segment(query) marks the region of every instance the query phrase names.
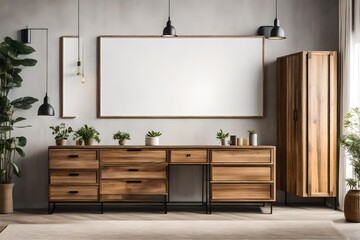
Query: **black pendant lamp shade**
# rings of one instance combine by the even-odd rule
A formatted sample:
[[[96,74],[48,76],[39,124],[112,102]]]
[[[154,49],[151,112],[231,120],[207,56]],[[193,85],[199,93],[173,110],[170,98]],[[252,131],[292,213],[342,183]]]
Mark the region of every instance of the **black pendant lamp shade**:
[[[54,116],[55,114],[54,108],[51,106],[49,102],[50,100],[47,94],[47,92],[44,98],[44,103],[39,107],[38,111],[38,115],[41,116]]]
[[[20,30],[21,37],[21,41],[25,43],[30,43],[31,41],[31,31],[34,30],[42,31],[46,31],[46,95],[45,95],[43,104],[39,107],[38,111],[38,115],[41,116],[54,116],[55,112],[54,108],[50,105],[50,100],[47,94],[48,90],[48,63],[49,59],[48,42],[48,29],[46,28],[28,28]]]
[[[282,40],[286,38],[284,30],[280,27],[280,22],[278,18],[277,9],[277,0],[276,1],[276,16],[274,20],[274,26],[271,31],[268,39],[275,40]]]
[[[176,37],[176,30],[174,26],[172,26],[170,16],[170,8],[171,4],[170,0],[168,2],[168,20],[166,26],[163,30],[163,35],[161,36],[166,37]]]

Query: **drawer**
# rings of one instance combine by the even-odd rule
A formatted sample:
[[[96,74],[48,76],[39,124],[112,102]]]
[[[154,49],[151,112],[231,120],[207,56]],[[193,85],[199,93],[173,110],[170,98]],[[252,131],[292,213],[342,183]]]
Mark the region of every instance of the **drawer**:
[[[119,202],[123,201],[128,202],[157,202],[157,203],[165,201],[164,200],[164,196],[158,195],[132,195],[112,194],[107,194],[105,195],[100,195],[100,200],[102,201]]]
[[[238,150],[212,150],[212,154],[211,161],[215,163],[269,163],[273,163],[272,158],[271,149],[240,149]]]
[[[270,166],[222,166],[214,165],[216,166],[212,166],[211,171],[212,180],[215,181],[271,181],[273,180],[272,171],[272,167]]]
[[[272,192],[273,184],[245,184],[223,183],[225,184],[219,183],[211,184],[212,197],[210,198],[214,201],[257,201],[274,200],[273,196],[273,190]]]
[[[96,150],[87,150],[57,149],[50,149],[49,152],[49,168],[52,169],[83,169],[81,168],[88,169],[97,169],[99,165],[97,158]]]
[[[65,171],[60,170],[50,171],[50,184],[96,184],[97,182],[97,172],[95,171],[77,171],[63,170]]]
[[[126,164],[119,166],[106,166],[102,167],[101,172],[101,178],[104,179],[166,179],[167,177],[166,171],[167,165],[163,164],[152,164],[148,165],[130,164]]]
[[[135,163],[139,162],[144,163],[162,163],[166,162],[166,151],[164,150],[155,150],[133,149],[107,149],[105,150],[101,150],[101,160],[102,164],[108,164],[131,163]]]
[[[207,150],[171,150],[170,153],[170,162],[173,163],[184,163],[188,164],[197,163],[207,163]]]
[[[167,194],[167,189],[166,180],[101,180],[101,194],[140,194],[144,195],[159,194]]]
[[[98,186],[50,186],[49,191],[49,197],[50,201],[97,201],[98,199]]]

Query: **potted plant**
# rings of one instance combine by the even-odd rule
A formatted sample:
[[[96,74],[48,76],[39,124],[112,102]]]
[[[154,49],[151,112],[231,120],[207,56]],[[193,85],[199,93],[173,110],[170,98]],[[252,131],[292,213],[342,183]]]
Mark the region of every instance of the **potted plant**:
[[[224,146],[228,143],[226,143],[226,139],[229,137],[229,133],[225,133],[221,128],[216,134],[216,138],[219,139],[222,146]]]
[[[344,121],[344,126],[348,133],[340,137],[339,141],[339,145],[345,149],[350,160],[353,168],[354,177],[352,178],[346,179],[347,186],[350,188],[345,197],[344,206],[344,214],[347,221],[354,222],[360,222],[360,108],[352,108],[348,114],[346,114]]]
[[[89,126],[85,124],[85,125],[76,131],[74,137],[78,139],[82,139],[85,143],[85,145],[92,145],[95,140],[98,144],[100,142],[100,138],[99,137],[100,133],[93,127],[92,126],[88,127]]]
[[[248,130],[249,136],[249,145],[252,146],[257,146],[257,134],[255,130]]]
[[[56,144],[57,146],[61,146],[66,145],[67,141],[67,140],[70,136],[70,135],[73,131],[71,127],[66,127],[65,123],[61,123],[60,125],[52,126],[50,126],[50,129],[53,130],[52,134],[55,135]]]
[[[146,146],[150,146],[159,145],[159,137],[163,134],[160,132],[152,131],[148,131],[148,132],[145,137],[145,144]]]
[[[8,97],[15,94],[8,94],[16,88],[20,88],[23,81],[20,75],[23,67],[28,67],[36,65],[37,61],[34,59],[19,57],[22,55],[27,55],[33,53],[35,50],[31,47],[19,41],[14,40],[9,37],[5,37],[4,41],[0,43],[0,213],[13,213],[13,188],[14,184],[12,182],[13,175],[20,177],[21,173],[18,165],[17,164],[17,155],[24,158],[25,154],[22,148],[26,146],[27,140],[25,136],[16,136],[14,130],[15,128],[24,127],[30,127],[30,125],[22,126],[16,126],[20,122],[26,120],[24,117],[14,115],[21,113],[21,110],[27,110],[31,108],[33,103],[37,102],[38,99],[31,97],[22,97],[12,100]]]
[[[130,140],[131,138],[130,139],[130,134],[126,132],[123,132],[119,131],[113,135],[113,139],[116,140],[118,140],[119,145],[124,145],[126,144],[126,140]]]

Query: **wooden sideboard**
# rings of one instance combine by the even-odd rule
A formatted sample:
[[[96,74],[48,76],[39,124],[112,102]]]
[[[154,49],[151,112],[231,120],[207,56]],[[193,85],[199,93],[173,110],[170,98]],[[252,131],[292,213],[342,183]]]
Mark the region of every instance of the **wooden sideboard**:
[[[49,146],[49,213],[53,212],[57,203],[99,203],[103,212],[103,203],[114,202],[154,202],[163,204],[165,214],[167,210],[169,187],[169,167],[177,165],[202,165],[204,172],[203,176],[205,184],[205,200],[206,212],[211,213],[213,204],[246,202],[251,203],[270,203],[272,213],[272,203],[276,200],[275,147],[271,146],[166,146],[107,146],[98,145],[94,146]]]

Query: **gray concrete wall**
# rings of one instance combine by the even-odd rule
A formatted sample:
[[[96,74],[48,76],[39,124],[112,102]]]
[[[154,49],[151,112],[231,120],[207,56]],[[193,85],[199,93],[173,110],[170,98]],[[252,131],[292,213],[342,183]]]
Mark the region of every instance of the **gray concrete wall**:
[[[266,118],[260,119],[96,119],[96,36],[108,34],[151,34],[160,35],[167,19],[167,0],[82,0],[81,25],[86,48],[86,83],[82,89],[88,93],[88,98],[83,100],[83,108],[76,119],[69,120],[59,119],[59,37],[66,35],[77,35],[77,0],[0,0],[0,39],[6,36],[17,37],[17,31],[26,27],[48,27],[50,32],[50,78],[49,96],[57,112],[56,117],[36,117],[37,110],[41,102],[37,103],[31,110],[21,114],[25,116],[32,128],[17,130],[17,134],[22,134],[28,137],[28,145],[26,149],[26,157],[19,162],[24,175],[15,181],[14,199],[16,207],[44,207],[47,200],[47,146],[55,144],[48,126],[64,122],[76,128],[86,123],[97,127],[101,134],[102,144],[117,144],[112,139],[112,134],[115,130],[120,129],[130,132],[132,136],[131,144],[143,144],[144,133],[151,129],[157,129],[165,133],[161,138],[161,144],[217,144],[215,133],[220,127],[236,135],[245,135],[248,129],[258,130],[260,144],[276,144],[276,102],[275,61],[278,56],[304,50],[338,50],[338,0],[279,0],[279,16],[281,23],[287,34],[287,39],[283,41],[266,41],[265,50],[266,76]],[[206,35],[227,34],[254,35],[260,25],[272,25],[274,17],[274,0],[172,0],[172,21],[179,35]],[[13,97],[27,95],[42,99],[45,91],[45,33],[34,32],[32,45],[37,51],[34,55],[39,61],[38,66],[24,70],[24,86],[15,92]],[[192,200],[200,199],[199,190],[200,182],[196,176],[200,174],[200,168],[182,169],[173,169],[172,183],[174,187],[172,194],[173,200],[184,200],[179,196],[184,194],[185,199]],[[183,180],[184,185],[179,184],[179,179]]]

